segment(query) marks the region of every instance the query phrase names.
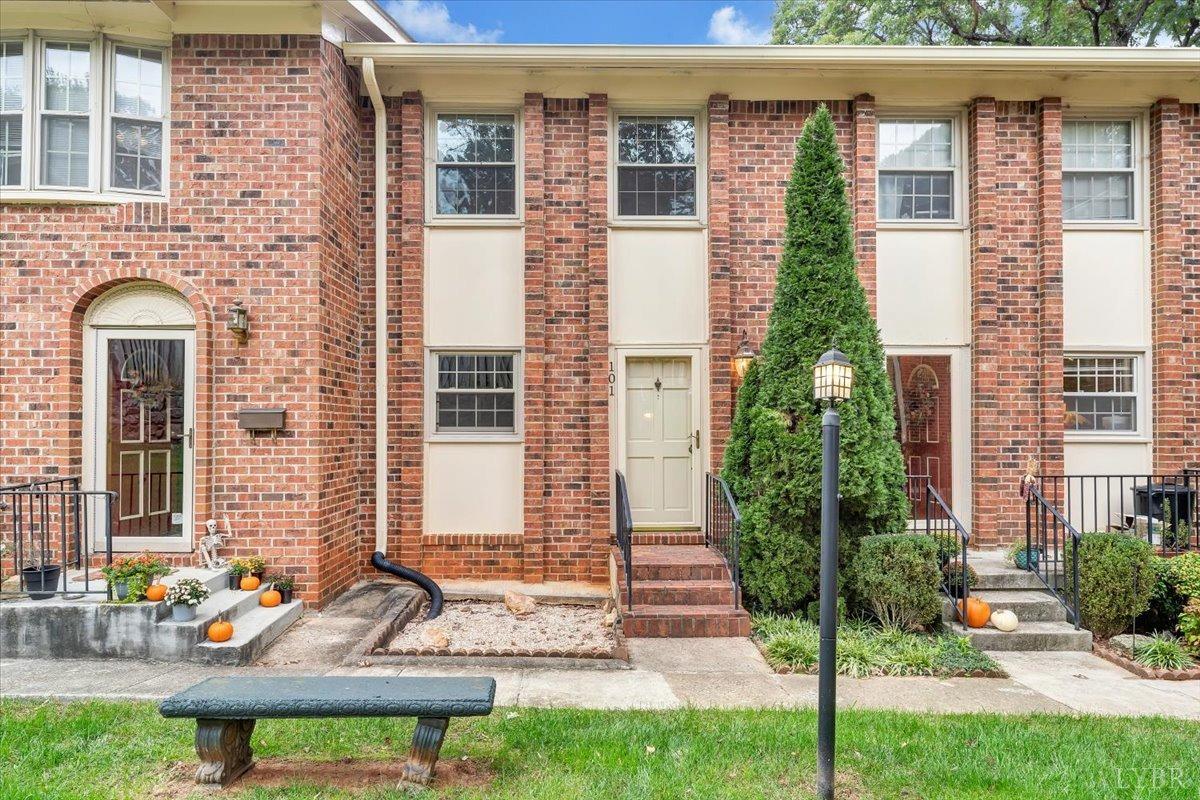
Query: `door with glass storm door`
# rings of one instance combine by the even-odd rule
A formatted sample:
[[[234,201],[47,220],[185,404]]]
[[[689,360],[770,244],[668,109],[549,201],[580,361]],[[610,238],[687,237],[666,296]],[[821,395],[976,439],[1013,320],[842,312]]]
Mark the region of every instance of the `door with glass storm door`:
[[[98,431],[101,441],[99,461],[106,489],[118,493],[111,520],[114,546],[118,550],[149,549],[178,550],[190,545],[192,484],[192,405],[194,334],[190,331],[136,330],[101,330],[98,335],[97,382],[101,397]]]
[[[692,359],[687,357],[631,357],[626,360],[625,466],[632,515],[635,525],[690,525],[695,523],[694,504],[695,459],[699,434],[693,421]]]

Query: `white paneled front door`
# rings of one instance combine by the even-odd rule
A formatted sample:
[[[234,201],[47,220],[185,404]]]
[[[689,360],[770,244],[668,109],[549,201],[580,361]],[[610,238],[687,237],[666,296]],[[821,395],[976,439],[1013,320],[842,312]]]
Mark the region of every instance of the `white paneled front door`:
[[[694,414],[693,391],[693,359],[689,357],[657,357],[629,357],[625,364],[625,468],[634,523],[644,525],[694,524],[695,520],[695,488],[699,433]]]

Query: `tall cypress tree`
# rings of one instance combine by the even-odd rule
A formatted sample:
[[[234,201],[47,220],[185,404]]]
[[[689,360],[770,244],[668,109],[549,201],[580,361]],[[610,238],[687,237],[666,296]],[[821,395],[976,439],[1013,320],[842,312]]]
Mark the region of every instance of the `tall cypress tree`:
[[[743,512],[741,563],[744,592],[754,608],[783,612],[797,610],[816,595],[819,564],[821,489],[821,410],[813,400],[813,364],[834,342],[856,367],[852,397],[841,405],[841,586],[850,586],[847,570],[862,536],[903,530],[908,512],[904,490],[905,466],[895,434],[893,391],[888,378],[879,333],[856,272],[850,210],[830,111],[822,105],[803,128],[785,200],[786,230],[771,313],[760,359],[741,387],[722,470]]]

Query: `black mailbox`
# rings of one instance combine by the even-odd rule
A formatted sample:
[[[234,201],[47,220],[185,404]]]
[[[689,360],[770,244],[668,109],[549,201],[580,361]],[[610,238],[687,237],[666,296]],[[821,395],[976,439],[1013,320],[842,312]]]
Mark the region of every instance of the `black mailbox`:
[[[253,433],[261,431],[270,432],[273,439],[278,432],[285,429],[286,408],[251,408],[238,410],[238,427],[249,431]]]

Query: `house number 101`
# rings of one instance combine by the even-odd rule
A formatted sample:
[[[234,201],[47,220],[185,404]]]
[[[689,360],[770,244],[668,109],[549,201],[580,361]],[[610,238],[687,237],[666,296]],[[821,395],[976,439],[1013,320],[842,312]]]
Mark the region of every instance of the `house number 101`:
[[[615,397],[615,389],[616,377],[614,363],[610,360],[610,369],[608,374],[609,394],[610,397]]]

